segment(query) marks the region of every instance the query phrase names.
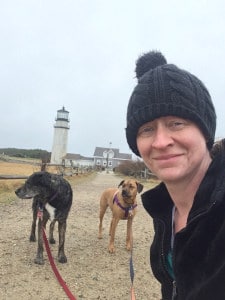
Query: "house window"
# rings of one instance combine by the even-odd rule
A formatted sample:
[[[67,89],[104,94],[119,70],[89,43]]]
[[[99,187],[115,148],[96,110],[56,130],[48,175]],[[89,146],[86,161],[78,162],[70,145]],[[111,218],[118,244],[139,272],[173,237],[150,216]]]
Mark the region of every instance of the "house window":
[[[108,164],[108,166],[112,166],[112,161],[109,161]]]
[[[101,165],[101,161],[99,159],[96,161],[96,165],[99,165],[97,166]]]

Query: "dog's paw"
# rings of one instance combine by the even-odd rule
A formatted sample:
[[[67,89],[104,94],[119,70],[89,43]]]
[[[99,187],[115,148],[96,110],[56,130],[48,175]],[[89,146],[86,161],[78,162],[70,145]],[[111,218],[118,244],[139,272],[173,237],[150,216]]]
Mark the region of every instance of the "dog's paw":
[[[131,245],[130,244],[126,245],[127,252],[128,251],[132,250],[131,249]]]
[[[112,253],[110,254],[115,253],[115,249],[114,246],[110,245],[109,245],[108,249],[109,253]]]
[[[58,257],[58,261],[61,263],[67,263],[67,257],[64,255],[62,255]]]
[[[50,238],[49,241],[50,244],[55,244],[56,242],[54,238]]]
[[[34,261],[35,264],[44,265],[44,259],[39,257],[36,257]]]
[[[30,235],[29,241],[32,242],[36,242],[36,239],[35,235]]]

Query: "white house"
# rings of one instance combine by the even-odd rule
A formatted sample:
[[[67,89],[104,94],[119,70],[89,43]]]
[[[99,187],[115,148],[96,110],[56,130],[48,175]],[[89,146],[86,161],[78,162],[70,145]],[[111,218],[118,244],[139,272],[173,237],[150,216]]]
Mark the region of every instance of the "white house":
[[[88,167],[107,168],[112,169],[116,167],[121,163],[128,160],[132,160],[132,154],[119,153],[119,149],[115,148],[112,148],[96,147],[94,153],[93,157],[85,157],[79,154],[75,154],[67,153],[63,158],[63,164],[67,167]]]

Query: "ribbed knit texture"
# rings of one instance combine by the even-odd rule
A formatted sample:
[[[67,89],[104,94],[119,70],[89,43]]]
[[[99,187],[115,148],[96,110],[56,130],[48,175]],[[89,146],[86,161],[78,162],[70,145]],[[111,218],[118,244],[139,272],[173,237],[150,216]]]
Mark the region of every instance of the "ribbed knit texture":
[[[144,124],[157,118],[170,115],[179,117],[193,121],[200,129],[206,138],[208,150],[212,147],[215,138],[216,122],[216,116],[214,106],[211,100],[211,98],[205,86],[197,77],[186,71],[178,68],[177,66],[170,64],[163,64],[148,71],[139,78],[138,83],[133,92],[130,98],[127,111],[127,124],[126,133],[127,141],[131,149],[136,155],[140,156],[139,152],[137,148],[136,140],[138,129]]]

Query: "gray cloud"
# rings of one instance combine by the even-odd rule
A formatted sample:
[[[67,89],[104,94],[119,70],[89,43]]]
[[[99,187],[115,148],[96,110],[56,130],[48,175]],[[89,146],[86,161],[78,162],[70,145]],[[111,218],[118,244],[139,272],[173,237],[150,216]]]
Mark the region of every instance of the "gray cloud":
[[[70,113],[70,124],[68,152],[84,155],[92,155],[96,146],[108,146],[112,141],[112,147],[119,148],[121,152],[130,152],[125,140],[126,108],[130,94],[136,83],[134,76],[135,61],[140,54],[151,49],[160,49],[169,61],[174,63],[198,76],[208,87],[216,107],[218,117],[217,136],[224,137],[225,125],[223,120],[225,91],[223,70],[225,69],[224,50],[225,22],[223,1],[167,1],[127,1],[80,0],[52,1],[10,0],[0,4],[0,71],[1,126],[0,131],[1,136],[0,147],[39,148],[51,151],[53,136],[53,126],[57,111],[64,106]]]

